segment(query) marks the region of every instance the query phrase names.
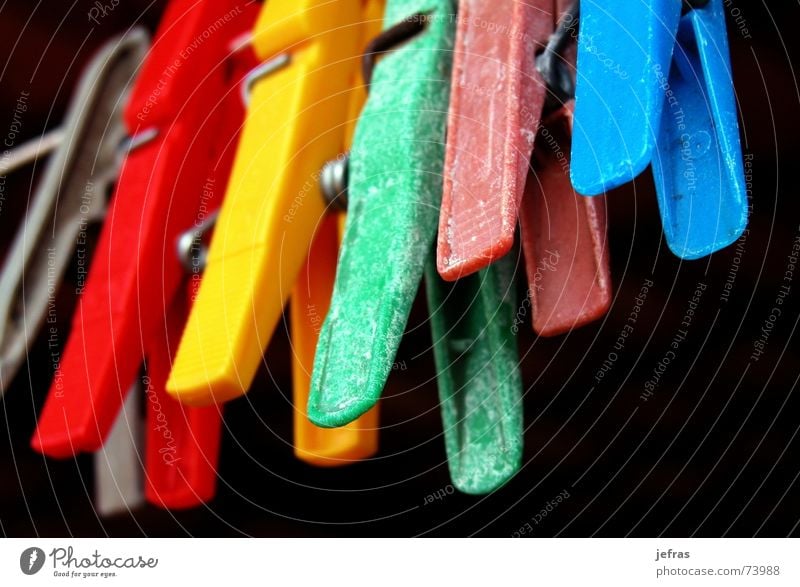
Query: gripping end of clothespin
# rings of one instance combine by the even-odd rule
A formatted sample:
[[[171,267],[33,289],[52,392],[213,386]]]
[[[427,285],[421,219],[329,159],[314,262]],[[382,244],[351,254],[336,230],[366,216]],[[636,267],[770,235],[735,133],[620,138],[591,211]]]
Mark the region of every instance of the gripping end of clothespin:
[[[335,314],[335,309],[328,313],[318,340],[307,408],[308,418],[313,424],[325,428],[333,428],[347,425],[363,415],[375,406],[379,399],[391,368],[397,344],[390,344],[387,339],[367,341],[369,334],[351,332],[347,320],[343,320]],[[385,324],[375,328],[375,332],[386,333],[386,338],[392,336]],[[376,314],[379,321],[391,318],[379,312]],[[368,350],[353,356],[353,348]]]
[[[426,268],[426,288],[448,465],[453,485],[462,492],[470,494],[486,494],[499,488],[515,475],[521,466],[523,446],[522,383],[518,365],[514,318],[516,305],[513,282],[513,259],[506,257],[484,269],[451,285],[445,284],[437,274],[432,262]]]
[[[383,384],[369,388],[362,387],[360,391],[364,395],[356,395],[352,393],[341,395],[325,388],[326,382],[336,375],[336,369],[325,363],[318,366],[315,363],[315,370],[320,369],[322,374],[319,378],[318,388],[312,385],[307,409],[309,420],[317,426],[324,428],[335,428],[345,426],[364,415],[376,405],[383,388]]]
[[[533,328],[540,336],[556,336],[595,321],[607,312],[612,300],[612,292],[607,239],[606,202],[603,196],[587,198],[576,193],[563,167],[570,165],[570,149],[555,150],[543,139],[542,146],[535,154],[533,168],[526,186],[520,216],[522,241],[532,309]],[[541,136],[551,137],[556,145],[569,145],[573,124],[572,105],[568,104],[548,117],[544,123]]]
[[[749,211],[727,37],[723,0],[712,0],[703,6],[692,9],[681,19],[672,67],[668,81],[674,103],[666,107],[662,117],[659,140],[662,151],[656,151],[653,160],[653,171],[665,237],[670,250],[681,259],[693,260],[709,255],[735,242],[746,229]]]

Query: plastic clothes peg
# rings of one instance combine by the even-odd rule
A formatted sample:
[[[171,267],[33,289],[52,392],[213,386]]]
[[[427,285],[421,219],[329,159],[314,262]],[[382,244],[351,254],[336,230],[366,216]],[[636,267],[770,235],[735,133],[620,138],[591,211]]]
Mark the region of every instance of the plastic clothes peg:
[[[140,413],[141,387],[137,380],[128,393],[123,406],[102,448],[94,454],[94,508],[100,516],[110,516],[128,512],[142,505],[144,498],[140,449],[143,424]]]
[[[88,261],[84,247],[79,247],[89,224],[100,219],[105,211],[105,193],[117,175],[120,144],[126,134],[120,113],[131,83],[149,44],[149,37],[143,29],[134,29],[125,35],[113,38],[102,47],[83,73],[68,109],[60,139],[29,204],[23,224],[17,232],[0,277],[0,394],[6,389],[25,360],[29,344],[36,337],[47,317],[48,305],[54,293],[51,288],[59,286],[66,270],[78,250],[79,262],[84,269]]]
[[[612,295],[607,240],[605,197],[589,198],[577,195],[569,180],[570,144],[572,129],[572,105],[568,104],[547,117],[537,135],[537,144],[520,216],[522,240],[532,308],[533,329],[542,336],[558,335],[596,320],[606,313],[610,305]]]
[[[553,0],[503,0],[492,2],[481,0],[460,0],[455,43],[441,214],[439,221],[437,264],[440,275],[447,280],[453,280],[478,270],[506,254],[513,245],[518,213],[546,91],[545,85],[535,68],[536,51],[545,43],[553,28]]]
[[[422,31],[381,57],[374,69],[367,103],[358,122],[350,158],[347,219],[331,305],[317,345],[308,409],[310,420],[319,426],[332,427],[346,425],[372,407],[378,400],[390,372],[435,235],[441,198],[445,132],[454,30],[454,5],[448,0],[388,0],[384,22],[385,31],[414,19],[425,19]]]
[[[316,466],[334,466],[345,465],[372,455],[378,450],[378,405],[359,418],[341,428],[321,428],[308,421],[307,406],[315,351],[323,320],[327,314],[334,284],[339,247],[339,234],[343,233],[345,215],[330,209],[318,227],[304,267],[299,274],[291,300],[291,332],[293,367],[294,441],[294,453],[300,459]],[[356,123],[366,98],[366,88],[358,67],[354,73],[345,133],[341,153],[349,151]],[[360,46],[365,47],[380,31],[385,4],[384,0],[367,0],[364,4],[364,22]],[[324,182],[324,170],[319,181]]]
[[[667,98],[661,119],[658,148],[653,157],[653,173],[666,241],[672,252],[683,259],[696,259],[712,253],[736,241],[746,228],[748,213],[746,189],[725,21],[725,11],[722,0],[711,0],[705,5],[689,10],[681,20],[667,86],[672,93]]]
[[[78,451],[97,451],[113,422],[130,383],[137,377],[142,361],[161,350],[153,345],[164,335],[165,319],[186,278],[176,252],[176,242],[182,231],[195,224],[204,209],[214,209],[214,186],[225,182],[228,171],[213,164],[214,146],[220,144],[224,110],[220,103],[233,87],[227,62],[228,44],[251,25],[253,12],[235,1],[196,4],[193,0],[174,0],[169,6],[125,112],[126,125],[135,134],[154,128],[155,139],[130,153],[124,162],[108,216],[101,234],[86,286],[73,321],[73,328],[32,443],[35,449],[54,457],[67,457]],[[200,43],[195,39],[221,18],[227,25]]]
[[[487,493],[500,487],[518,471],[522,461],[523,439],[522,384],[518,366],[519,360],[513,328],[514,316],[517,310],[513,280],[514,260],[507,256],[492,265],[449,286],[439,276],[432,261],[426,269],[426,287],[448,464],[453,485],[462,492],[473,494]]]
[[[188,320],[167,386],[169,393],[184,403],[200,405],[236,398],[248,390],[306,257],[313,234],[326,210],[316,179],[324,163],[340,154],[353,70],[357,67],[363,17],[358,0],[271,0],[263,5],[253,35],[254,52],[273,71],[253,84],[245,124],[228,189],[212,239],[202,284]]]
[[[571,179],[576,190],[583,195],[597,195],[631,181],[650,164],[664,108],[664,84],[669,71],[682,3],[678,0],[580,0],[580,31],[578,40],[575,121],[572,149]]]

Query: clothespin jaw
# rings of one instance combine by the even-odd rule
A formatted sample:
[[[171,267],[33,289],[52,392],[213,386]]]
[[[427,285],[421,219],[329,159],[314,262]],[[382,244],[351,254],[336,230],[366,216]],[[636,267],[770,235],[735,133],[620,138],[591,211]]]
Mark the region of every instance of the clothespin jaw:
[[[667,95],[659,133],[659,148],[653,156],[653,171],[665,238],[672,252],[683,259],[696,259],[710,254],[736,241],[747,227],[748,206],[725,20],[725,12],[722,0],[709,0],[708,4],[690,9],[681,19],[672,66],[664,83]]]
[[[580,30],[578,42],[575,121],[572,149],[571,179],[576,190],[583,195],[597,195],[629,182],[643,171],[651,162],[664,106],[663,83],[669,71],[682,3],[678,0],[580,0]]]
[[[121,37],[113,38],[101,48],[84,72],[68,109],[60,141],[28,206],[23,226],[17,232],[0,277],[0,394],[6,389],[25,360],[29,342],[35,338],[45,320],[52,293],[51,288],[60,283],[89,224],[99,219],[105,211],[105,191],[118,170],[119,145],[125,133],[120,114],[121,106],[129,90],[129,85],[147,49],[149,38],[143,29],[135,29]],[[86,252],[82,249],[79,261],[85,270]]]
[[[546,87],[535,67],[536,52],[546,41],[553,28],[552,0],[486,2],[482,0],[460,0],[455,43],[442,202],[438,236],[437,265],[440,275],[447,280],[453,280],[483,268],[507,253],[513,245],[518,213],[538,125],[545,99]]]
[[[185,277],[174,247],[181,233],[196,222],[202,205],[210,206],[213,190],[203,190],[207,178],[196,171],[208,169],[213,146],[218,143],[223,111],[217,106],[230,88],[224,60],[231,40],[251,24],[244,13],[206,39],[202,34],[238,5],[234,0],[199,4],[192,0],[174,0],[169,16],[191,12],[191,29],[171,38],[173,21],[163,21],[155,43],[160,48],[149,55],[161,66],[170,54],[175,60],[162,77],[146,76],[138,80],[124,114],[129,130],[136,131],[156,120],[155,139],[129,153],[123,165],[107,219],[103,227],[85,287],[73,321],[73,327],[32,442],[35,449],[55,457],[67,457],[76,452],[97,450],[111,427],[128,388],[139,372],[149,342],[157,335],[170,306]],[[159,96],[186,96],[186,90],[171,88],[193,83],[185,103],[160,105]],[[198,82],[191,59],[205,60],[205,76]],[[188,39],[204,38],[196,53],[185,55]],[[169,110],[176,116],[168,125],[161,117]]]
[[[350,161],[350,179],[348,187],[348,214],[331,305],[320,336],[315,359],[308,408],[309,419],[318,426],[333,427],[348,424],[371,408],[377,402],[390,372],[435,234],[440,203],[450,66],[454,32],[453,4],[448,0],[388,0],[383,29],[391,31],[416,19],[423,19],[422,31],[385,54],[374,67],[368,100],[357,125]]]
[[[507,256],[488,267],[459,281],[450,288],[442,281],[431,262],[426,270],[426,287],[448,464],[453,485],[463,493],[484,494],[499,488],[518,471],[522,461],[523,437],[522,387],[513,321],[517,310],[513,278],[515,261]]]
[[[263,6],[252,40],[258,57],[274,65],[273,71],[252,85],[247,116],[231,179],[211,244],[203,282],[183,336],[167,387],[169,392],[184,403],[202,405],[235,398],[248,390],[304,260],[314,231],[326,210],[318,186],[317,175],[326,161],[337,156],[342,144],[343,123],[347,113],[351,73],[357,65],[357,35],[362,16],[358,0],[345,0],[334,3],[326,0],[272,0]]]
[[[323,219],[312,244],[306,265],[300,273],[291,301],[291,334],[293,361],[294,447],[295,454],[299,459],[317,466],[341,466],[369,457],[378,450],[378,411],[377,406],[346,426],[338,428],[320,428],[308,421],[307,407],[313,362],[319,333],[328,310],[335,277],[339,241],[338,232],[338,214],[332,213]]]
[[[532,309],[533,329],[542,336],[555,336],[592,322],[605,314],[610,306],[612,297],[608,254],[605,200],[602,196],[588,198],[578,195],[572,188],[569,177],[570,161],[570,141],[572,134],[572,105],[568,104],[550,115],[537,134],[537,145],[520,216],[523,248]]]

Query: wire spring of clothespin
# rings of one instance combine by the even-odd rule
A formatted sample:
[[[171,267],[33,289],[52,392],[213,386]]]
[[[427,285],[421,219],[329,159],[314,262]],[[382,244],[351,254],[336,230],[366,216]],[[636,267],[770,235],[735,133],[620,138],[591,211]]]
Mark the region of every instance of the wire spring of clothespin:
[[[580,0],[575,0],[560,20],[557,29],[550,37],[545,47],[536,59],[536,67],[546,84],[547,88],[544,110],[548,113],[558,109],[575,96],[575,80],[565,57],[566,50],[577,40],[577,36],[580,13]]]
[[[208,252],[208,247],[202,240],[206,232],[213,228],[216,223],[219,214],[219,210],[215,210],[193,228],[187,230],[181,234],[176,244],[177,250],[177,255],[184,269],[190,274],[197,272],[201,272],[205,269]]]
[[[392,50],[402,43],[409,40],[424,30],[430,17],[427,13],[415,13],[383,31],[370,42],[365,49],[362,59],[362,78],[368,91],[371,82],[374,66],[378,57]]]

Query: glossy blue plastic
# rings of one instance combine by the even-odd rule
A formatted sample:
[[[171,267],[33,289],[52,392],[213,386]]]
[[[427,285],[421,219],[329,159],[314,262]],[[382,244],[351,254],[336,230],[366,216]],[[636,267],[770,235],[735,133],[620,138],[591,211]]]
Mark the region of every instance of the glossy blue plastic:
[[[682,4],[679,0],[580,0],[580,28],[578,44],[576,91],[571,168],[572,183],[577,192],[586,195],[597,195],[631,181],[650,164],[664,104],[664,87],[667,81]]]
[[[708,255],[736,241],[747,225],[748,207],[735,100],[732,81],[723,0],[711,0],[706,6],[689,11],[681,20],[669,82],[669,90],[662,118],[657,150],[653,156],[653,172],[665,236],[670,249],[681,258],[694,259]]]

